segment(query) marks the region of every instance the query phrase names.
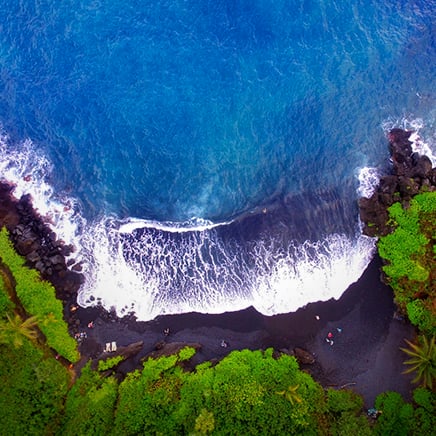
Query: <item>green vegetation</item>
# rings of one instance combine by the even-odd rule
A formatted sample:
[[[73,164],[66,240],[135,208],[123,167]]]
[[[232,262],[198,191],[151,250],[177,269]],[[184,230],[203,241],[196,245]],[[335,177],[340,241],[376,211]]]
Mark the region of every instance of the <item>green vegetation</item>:
[[[375,407],[382,412],[377,420],[368,419],[364,411],[362,398],[352,391],[329,389],[325,390],[307,374],[300,371],[294,358],[286,355],[275,358],[271,349],[264,351],[234,351],[213,367],[209,362],[198,365],[194,371],[188,372],[183,369],[184,358],[192,354],[192,349],[184,349],[177,355],[146,360],[142,369],[131,373],[120,383],[113,377],[105,377],[102,372],[91,370],[91,361],[83,368],[80,376],[68,391],[69,378],[66,369],[53,358],[47,357],[26,338],[21,348],[6,346],[6,352],[0,355],[0,382],[5,394],[0,396],[0,406],[2,410],[2,430],[7,434],[52,435],[116,435],[159,434],[172,435],[195,434],[346,435],[366,436],[373,434],[417,435],[430,434],[436,423],[434,412],[436,404],[435,393],[421,387],[414,391],[414,404],[405,403],[401,396],[394,392],[384,393],[377,398]]]
[[[71,361],[78,360],[76,342],[69,336],[62,314],[62,305],[55,297],[54,289],[49,283],[41,281],[37,272],[25,267],[23,259],[15,253],[3,229],[0,235],[0,386],[1,434],[20,435],[125,435],[148,434],[181,435],[265,434],[272,435],[419,435],[432,434],[436,425],[436,394],[431,391],[435,374],[435,340],[423,335],[416,344],[408,343],[409,347],[402,350],[411,358],[405,362],[416,375],[415,380],[423,385],[413,393],[413,403],[406,403],[399,393],[389,392],[377,396],[375,406],[381,413],[376,420],[368,418],[363,408],[363,399],[351,390],[323,389],[311,376],[300,370],[295,358],[284,354],[276,356],[271,348],[265,351],[234,351],[217,363],[205,362],[188,372],[186,362],[195,355],[195,349],[186,347],[176,355],[146,360],[142,369],[129,373],[122,381],[109,375],[122,360],[122,356],[111,357],[99,362],[97,372],[91,369],[91,361],[85,365],[79,377],[72,383],[72,375],[49,351],[46,344]],[[434,326],[434,317],[427,303],[434,299],[434,291],[428,283],[435,278],[431,262],[435,257],[434,196],[411,202],[408,210],[395,206],[391,215],[401,233],[392,239],[383,239],[382,250],[390,263],[386,267],[397,297],[409,314],[428,334]],[[38,337],[38,327],[48,339]],[[394,248],[395,244],[406,244],[407,248]]]
[[[395,227],[394,232],[386,236],[380,238],[378,245],[379,255],[389,263],[383,269],[395,294],[395,299],[400,308],[407,313],[410,321],[418,327],[425,334],[432,336],[436,334],[436,315],[435,311],[436,303],[436,271],[434,267],[436,259],[435,237],[436,233],[436,192],[427,192],[415,196],[411,201],[408,208],[403,208],[400,203],[395,203],[388,209],[391,222]]]
[[[187,434],[199,428],[204,430],[214,428],[218,434],[314,434],[319,434],[321,427],[320,418],[326,408],[322,388],[308,375],[300,371],[294,358],[284,355],[277,359],[272,358],[272,349],[264,352],[245,350],[231,353],[215,366],[201,365],[192,373],[184,372],[180,365],[178,356],[167,357],[156,360],[147,360],[143,371],[130,374],[120,385],[118,404],[115,419],[115,434],[155,434],[159,432],[166,434]],[[288,390],[288,386],[298,386],[298,401],[291,402],[276,392]]]
[[[41,280],[38,272],[25,266],[25,260],[16,253],[8,236],[7,230],[4,227],[0,232],[0,259],[4,266],[10,271],[15,281],[15,291],[17,296],[27,313],[37,317],[40,321],[38,326],[46,337],[47,344],[68,360],[72,362],[77,362],[79,358],[76,341],[69,335],[67,325],[63,319],[63,307],[61,302],[56,299],[55,290],[53,286],[48,282]],[[5,279],[3,275],[3,286],[7,288]],[[5,304],[4,297],[0,300],[0,304]]]
[[[6,314],[7,320],[0,320],[0,343],[7,344],[11,344],[17,348],[23,345],[24,338],[36,341],[38,334],[35,328],[37,324],[37,317],[31,317],[23,321],[20,316],[16,314],[13,316]]]
[[[118,382],[112,377],[103,378],[98,372],[91,370],[89,362],[82,370],[80,378],[76,382],[68,394],[65,406],[65,416],[63,420],[63,425],[60,434],[68,436],[89,435],[107,435],[111,434],[113,424],[115,401],[116,403],[118,388]]]
[[[382,394],[377,397],[375,405],[382,413],[379,417],[374,428],[374,433],[379,435],[418,436],[434,434],[434,430],[436,423],[436,418],[434,412],[436,409],[436,394],[423,388],[417,388],[413,394],[414,404],[406,403],[400,394],[393,392],[387,392]]]
[[[327,396],[328,421],[331,422],[330,431],[331,435],[347,435],[364,436],[372,434],[372,428],[366,416],[362,415],[363,403],[362,397],[349,390],[343,390],[327,389]]]
[[[430,341],[424,336],[420,336],[416,345],[405,339],[410,348],[401,348],[401,350],[411,357],[411,358],[403,363],[411,366],[404,373],[417,372],[413,382],[420,383],[425,387],[432,389],[433,387],[433,382],[436,378],[436,357],[435,336]]]
[[[0,355],[0,386],[1,434],[14,435],[34,435],[55,434],[59,426],[62,415],[63,404],[67,391],[70,378],[67,370],[54,358],[47,356],[28,339],[24,338],[20,348],[9,345],[2,345],[2,351]]]
[[[98,363],[98,370],[101,371],[105,371],[113,368],[117,366],[120,362],[124,360],[124,357],[120,355],[115,357],[110,357],[105,360],[100,360]]]
[[[0,267],[0,316],[6,315],[6,313],[10,313],[14,310],[15,306],[13,302],[11,301],[9,293],[13,291],[9,289],[9,282],[8,278],[2,269]]]

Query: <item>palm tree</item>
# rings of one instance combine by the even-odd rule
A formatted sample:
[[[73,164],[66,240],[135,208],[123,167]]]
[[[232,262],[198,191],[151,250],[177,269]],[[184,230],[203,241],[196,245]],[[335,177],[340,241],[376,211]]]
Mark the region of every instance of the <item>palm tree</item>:
[[[297,391],[300,386],[299,384],[294,386],[289,386],[287,390],[277,392],[277,394],[283,396],[293,405],[296,403],[300,403],[303,401],[297,393]]]
[[[23,321],[20,316],[16,314],[12,317],[7,314],[7,321],[3,321],[0,325],[0,342],[5,343],[11,343],[17,348],[23,345],[23,339],[27,338],[31,340],[35,340],[39,334],[35,329],[38,321],[36,316],[32,316]]]
[[[434,335],[430,341],[424,335],[419,337],[418,342],[414,344],[405,339],[405,341],[409,346],[409,348],[399,348],[411,358],[403,363],[411,366],[403,373],[410,373],[416,370],[416,375],[412,382],[417,383],[421,383],[425,387],[432,389],[434,380],[436,377],[436,354],[435,339]]]

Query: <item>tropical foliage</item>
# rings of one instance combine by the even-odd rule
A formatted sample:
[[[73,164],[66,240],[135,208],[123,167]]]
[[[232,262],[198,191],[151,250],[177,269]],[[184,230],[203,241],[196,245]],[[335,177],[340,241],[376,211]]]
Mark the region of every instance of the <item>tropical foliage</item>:
[[[434,412],[436,409],[436,394],[429,390],[422,388],[418,388],[413,393],[413,403],[409,403],[405,402],[401,395],[395,392],[387,392],[379,395],[376,400],[375,404],[376,408],[382,412],[376,422],[373,433],[379,435],[417,436],[432,435],[436,426],[436,416]]]
[[[434,268],[436,257],[435,237],[436,233],[436,192],[427,192],[415,196],[410,202],[409,207],[405,208],[399,203],[395,203],[388,209],[391,222],[395,228],[394,232],[386,236],[380,238],[378,245],[379,255],[388,262],[383,268],[394,291],[396,301],[403,311],[407,313],[410,320],[423,332],[431,336],[436,334],[436,286],[436,268]]]
[[[51,356],[46,356],[43,351],[27,338],[23,337],[21,344],[18,348],[8,344],[3,344],[0,354],[0,405],[1,415],[0,434],[9,435],[40,435],[57,434],[62,420],[63,405],[67,392],[70,379],[70,375],[63,365]]]
[[[416,375],[413,382],[422,384],[422,386],[431,389],[433,388],[433,384],[436,378],[436,352],[435,339],[434,335],[429,341],[425,336],[420,336],[415,344],[405,339],[410,348],[401,348],[402,351],[408,355],[411,359],[404,361],[405,364],[411,366],[404,373],[416,372]]]
[[[23,345],[24,338],[32,340],[36,340],[38,334],[35,328],[37,325],[37,316],[30,317],[23,321],[20,316],[16,314],[13,316],[6,314],[7,321],[0,320],[0,343],[9,343],[17,348]]]
[[[294,357],[283,354],[276,356],[272,349],[264,351],[234,351],[213,366],[209,361],[199,365],[192,371],[187,371],[184,363],[195,355],[195,350],[187,346],[176,355],[146,360],[142,369],[130,373],[121,381],[113,376],[106,376],[122,361],[122,357],[111,357],[98,363],[98,371],[92,370],[90,361],[71,387],[71,373],[35,342],[37,326],[45,333],[48,344],[70,360],[78,359],[76,344],[69,336],[62,314],[62,304],[56,299],[53,287],[40,279],[38,274],[24,266],[24,260],[15,253],[7,237],[7,231],[1,230],[0,236],[0,341],[3,347],[0,356],[0,387],[1,433],[35,435],[110,435],[163,434],[168,435],[191,434],[346,435],[364,436],[372,434],[387,435],[430,435],[436,426],[436,397],[432,390],[435,374],[435,338],[429,340],[423,335],[416,344],[408,343],[409,347],[402,350],[410,357],[405,363],[423,386],[414,391],[412,403],[406,403],[399,393],[389,392],[377,396],[375,406],[382,413],[377,420],[368,419],[364,410],[362,397],[349,390],[323,389],[311,376],[300,370]],[[407,210],[394,208],[392,216],[399,228],[407,229],[399,239],[387,240],[384,251],[393,269],[386,268],[399,300],[409,312],[409,318],[428,332],[434,327],[434,320],[426,302],[435,297],[426,282],[434,279],[434,272],[428,256],[434,256],[434,210],[432,202],[420,199]],[[401,243],[408,238],[412,248],[404,255],[388,245]],[[22,318],[16,313],[23,313],[21,304],[31,316]],[[412,232],[422,232],[411,244]]]
[[[101,377],[97,371],[91,370],[89,362],[82,370],[80,378],[76,382],[68,394],[65,406],[65,416],[60,434],[65,436],[90,435],[107,435],[111,434],[113,424],[115,403],[117,398],[118,384],[114,377]]]
[[[48,282],[41,280],[38,271],[25,267],[25,260],[16,253],[8,236],[7,230],[4,227],[0,232],[0,259],[3,265],[8,268],[15,281],[15,291],[17,296],[27,313],[37,317],[40,320],[39,327],[46,337],[48,345],[54,349],[61,355],[71,362],[77,362],[79,358],[76,341],[69,335],[67,325],[64,321],[63,316],[63,308],[62,304],[56,297],[54,287]]]

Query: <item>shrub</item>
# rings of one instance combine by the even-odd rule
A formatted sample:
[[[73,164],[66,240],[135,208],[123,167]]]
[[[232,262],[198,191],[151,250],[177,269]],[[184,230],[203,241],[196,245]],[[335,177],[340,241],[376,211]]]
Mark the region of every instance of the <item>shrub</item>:
[[[0,354],[0,386],[1,434],[10,435],[32,435],[57,434],[63,407],[63,402],[67,392],[69,380],[69,375],[66,369],[57,361],[53,358],[44,356],[41,350],[35,347],[28,339],[24,338],[22,345],[18,348],[2,344],[2,350]]]
[[[406,306],[407,314],[410,322],[418,327],[420,331],[425,332],[431,334],[436,334],[436,330],[435,321],[433,316],[431,312],[426,306],[425,301],[417,299],[407,303]]]
[[[434,412],[436,409],[436,395],[435,393],[423,388],[417,388],[413,393],[413,398],[417,406],[414,412],[414,418],[413,435],[423,435],[432,434],[432,433],[436,427],[436,416]]]
[[[326,410],[323,392],[320,386],[307,374],[300,371],[294,357],[282,356],[277,360],[272,357],[272,350],[262,351],[234,351],[213,367],[208,364],[198,366],[195,372],[190,373],[184,372],[178,364],[180,360],[177,356],[166,357],[155,360],[151,359],[144,363],[144,369],[128,375],[119,387],[119,399],[116,411],[114,433],[119,434],[189,434],[195,431],[209,432],[213,429],[218,434],[318,434],[320,429],[319,418]],[[297,388],[296,392],[301,401],[290,402],[279,392],[288,390],[290,386]]]
[[[425,336],[419,336],[416,345],[405,339],[405,341],[409,346],[409,348],[401,348],[401,350],[407,354],[411,358],[403,363],[411,366],[404,373],[416,372],[416,375],[413,382],[420,383],[425,387],[432,389],[434,380],[436,379],[436,352],[435,339],[434,335],[429,341]]]
[[[67,325],[63,319],[63,308],[62,304],[56,297],[54,287],[48,282],[41,280],[38,272],[24,266],[25,260],[16,253],[8,237],[7,229],[3,228],[0,232],[0,256],[4,264],[9,268],[15,279],[16,283],[15,289],[17,296],[25,309],[28,313],[38,317],[39,321],[39,327],[46,337],[48,345],[54,349],[61,355],[71,362],[77,362],[79,358],[76,341],[69,335]]]
[[[351,412],[356,413],[362,410],[363,404],[363,398],[352,391],[348,390],[338,390],[330,388],[327,391],[327,406],[330,413],[336,414],[340,414],[343,412]]]
[[[434,286],[435,274],[434,270],[435,252],[434,238],[436,233],[436,192],[426,192],[415,196],[411,201],[409,208],[403,208],[400,203],[394,203],[388,210],[392,224],[396,227],[392,233],[379,239],[378,248],[380,256],[386,260],[388,264],[382,267],[394,292],[396,301],[403,311],[407,310],[410,320],[421,330],[430,335],[436,334],[436,319],[434,307],[434,302],[436,298],[436,290]]]
[[[363,398],[359,395],[350,390],[337,390],[329,388],[327,391],[327,406],[329,415],[330,429],[331,434],[338,435],[350,434],[357,436],[364,436],[372,434],[370,425],[366,417],[362,416]]]
[[[119,364],[120,362],[124,360],[124,357],[120,355],[120,356],[111,357],[106,359],[107,360],[99,360],[98,365],[98,371],[105,371],[109,369],[113,368]]]
[[[377,419],[374,429],[376,434],[385,435],[407,436],[412,428],[414,410],[411,404],[405,403],[401,395],[396,392],[386,392],[381,394],[376,398],[375,407],[383,413]]]
[[[65,415],[61,434],[68,436],[85,435],[104,435],[111,434],[113,425],[114,411],[118,390],[118,382],[112,377],[102,378],[98,372],[92,371],[89,362],[82,370],[81,375],[68,394],[65,406]]]

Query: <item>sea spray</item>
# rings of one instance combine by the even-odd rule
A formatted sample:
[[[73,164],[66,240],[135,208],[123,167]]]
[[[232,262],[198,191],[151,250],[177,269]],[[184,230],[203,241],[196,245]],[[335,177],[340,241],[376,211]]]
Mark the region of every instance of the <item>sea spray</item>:
[[[434,136],[426,133],[426,124],[422,118],[408,117],[404,117],[400,118],[389,118],[382,123],[382,128],[386,135],[392,128],[400,128],[404,130],[408,130],[413,132],[409,138],[409,139],[412,144],[412,150],[419,154],[428,156],[432,162],[432,166],[436,167],[436,145],[434,142]],[[425,136],[424,140],[421,135]]]
[[[79,232],[86,226],[86,220],[81,216],[79,203],[75,198],[55,192],[48,180],[54,169],[50,161],[40,152],[36,148],[30,138],[20,143],[11,144],[8,136],[5,132],[1,132],[0,139],[0,179],[13,183],[14,187],[13,195],[18,198],[25,194],[29,194],[32,199],[33,207],[50,226],[57,236],[67,244],[77,245]]]
[[[90,256],[89,261],[92,266],[87,273],[87,280],[79,297],[79,303],[84,306],[92,305],[98,302],[108,309],[116,309],[119,315],[134,312],[139,319],[149,320],[160,314],[173,314],[187,312],[219,313],[241,309],[251,306],[268,315],[296,310],[310,302],[339,297],[349,285],[360,277],[373,255],[375,244],[373,239],[362,236],[355,238],[337,234],[330,235],[322,240],[300,244],[290,241],[289,245],[271,235],[249,242],[231,240],[227,242],[216,228],[179,232],[142,227],[130,233],[120,233],[115,219],[105,219],[81,240]]]
[[[371,259],[375,249],[375,239],[365,237],[357,230],[355,235],[331,234],[317,240],[299,243],[262,232],[257,238],[245,240],[226,236],[230,227],[238,224],[233,221],[218,224],[196,218],[184,223],[162,223],[132,218],[120,219],[115,216],[107,216],[89,223],[80,214],[79,202],[73,198],[56,194],[48,181],[53,171],[52,165],[41,153],[37,153],[33,144],[28,140],[12,147],[5,136],[1,142],[2,159],[0,166],[2,178],[16,184],[15,195],[31,194],[36,208],[47,219],[54,230],[68,243],[72,243],[79,249],[76,254],[83,262],[86,280],[78,295],[78,303],[83,306],[100,305],[121,315],[133,313],[141,320],[150,320],[161,314],[174,314],[194,311],[206,313],[219,313],[241,309],[252,306],[262,313],[269,315],[294,311],[310,302],[339,298],[348,286],[359,278]],[[377,170],[365,167],[359,180],[359,195],[368,195],[376,185],[378,176]]]

